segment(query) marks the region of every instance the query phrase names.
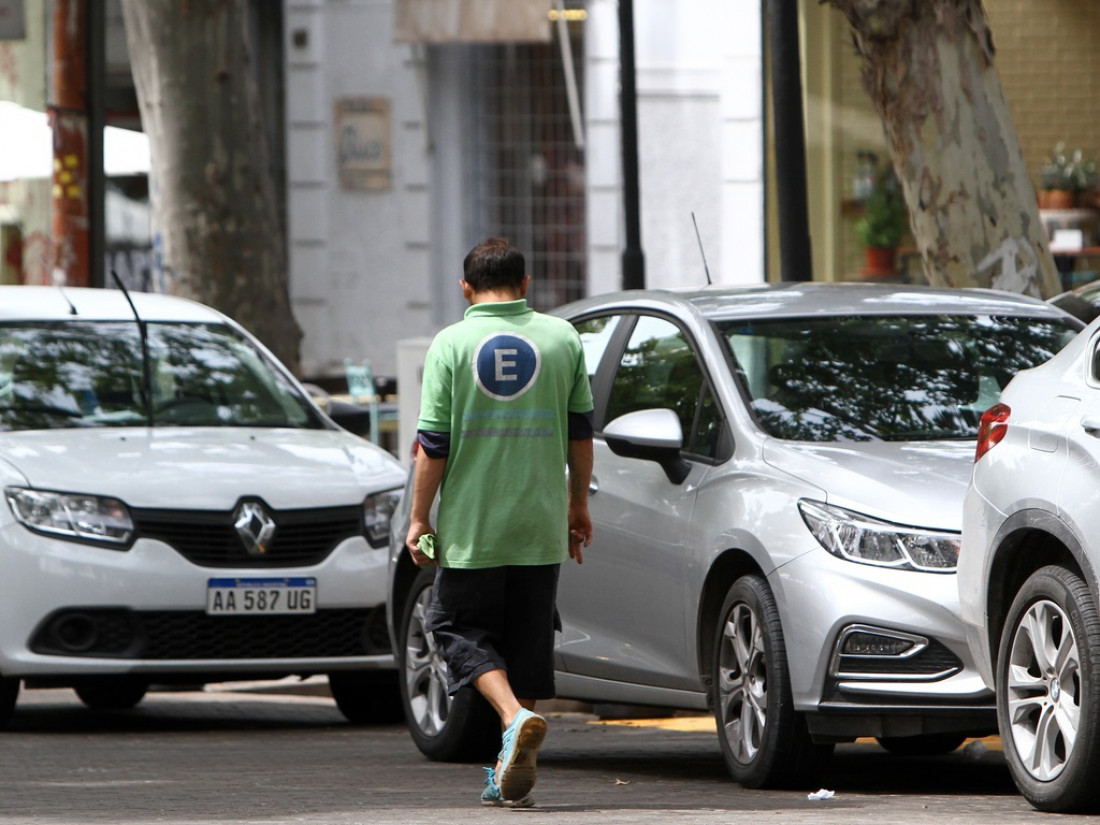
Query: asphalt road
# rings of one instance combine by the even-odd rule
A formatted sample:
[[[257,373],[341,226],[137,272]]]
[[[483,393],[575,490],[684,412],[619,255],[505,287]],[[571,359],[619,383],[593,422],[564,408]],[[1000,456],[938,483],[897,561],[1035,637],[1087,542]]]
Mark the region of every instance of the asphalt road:
[[[520,811],[481,808],[479,801],[483,772],[478,765],[432,763],[421,757],[401,725],[356,728],[347,724],[327,697],[226,692],[151,693],[137,709],[125,712],[87,711],[69,690],[25,691],[7,731],[0,733],[0,824],[86,825],[136,823],[232,824],[479,823],[533,817],[540,823],[659,823],[666,825],[756,823],[979,823],[989,825],[1084,822],[1084,817],[1051,817],[1033,812],[1011,783],[996,739],[973,741],[947,757],[896,758],[869,741],[839,747],[823,786],[836,794],[826,801],[807,798],[817,788],[780,792],[743,790],[727,778],[712,724],[702,717],[608,723],[584,713],[552,713],[550,734],[540,756],[536,808]]]

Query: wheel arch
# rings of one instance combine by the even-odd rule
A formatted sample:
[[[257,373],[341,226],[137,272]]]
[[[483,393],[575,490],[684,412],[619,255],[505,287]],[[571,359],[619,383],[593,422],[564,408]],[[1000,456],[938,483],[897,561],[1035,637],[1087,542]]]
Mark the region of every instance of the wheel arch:
[[[1097,594],[1097,577],[1084,549],[1069,525],[1049,512],[1037,510],[1025,510],[1013,514],[1001,527],[994,542],[995,551],[989,567],[986,598],[987,625],[986,630],[992,663],[995,668],[1001,638],[1008,610],[1024,582],[1038,569],[1051,564],[1060,564],[1083,578],[1089,585],[1091,592]]]
[[[388,597],[387,614],[389,621],[389,630],[392,648],[396,657],[400,656],[402,642],[398,637],[401,631],[399,625],[414,581],[420,573],[422,568],[417,567],[408,553],[401,553],[393,568]]]
[[[696,627],[698,666],[701,679],[706,687],[709,703],[711,699],[710,686],[718,617],[727,593],[733,582],[744,575],[755,574],[764,577],[763,571],[751,554],[739,549],[728,549],[714,559],[703,584],[699,605]]]

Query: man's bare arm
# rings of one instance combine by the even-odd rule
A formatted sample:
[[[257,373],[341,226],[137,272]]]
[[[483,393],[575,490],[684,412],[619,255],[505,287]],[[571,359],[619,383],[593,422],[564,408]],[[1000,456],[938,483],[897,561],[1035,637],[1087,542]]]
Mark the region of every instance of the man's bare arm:
[[[569,441],[567,462],[569,470],[569,555],[579,563],[583,563],[582,548],[589,546],[592,538],[592,527],[588,509],[588,498],[593,466],[593,440],[589,438]]]

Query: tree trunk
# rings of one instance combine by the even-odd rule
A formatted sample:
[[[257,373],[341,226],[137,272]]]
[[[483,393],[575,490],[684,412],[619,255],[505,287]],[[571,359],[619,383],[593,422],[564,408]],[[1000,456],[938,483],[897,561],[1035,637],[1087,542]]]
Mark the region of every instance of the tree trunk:
[[[258,337],[293,370],[298,371],[301,332],[291,313],[287,282],[285,238],[279,215],[257,87],[252,72],[246,0],[121,0],[143,127],[150,139],[152,168],[150,182],[157,262],[170,292],[204,302],[232,317]]]
[[[855,47],[863,62],[863,84],[881,118],[910,213],[910,221],[928,279],[932,284],[956,286],[987,286],[1044,297],[1060,292],[1058,277],[1006,101],[993,64],[993,45],[980,0],[822,0],[842,12],[850,24]]]

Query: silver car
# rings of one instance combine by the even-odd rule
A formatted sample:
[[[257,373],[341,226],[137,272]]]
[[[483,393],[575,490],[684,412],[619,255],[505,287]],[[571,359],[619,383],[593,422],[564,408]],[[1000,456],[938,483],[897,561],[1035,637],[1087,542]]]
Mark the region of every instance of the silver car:
[[[973,666],[958,613],[955,575],[962,507],[980,417],[1015,372],[1049,359],[1081,326],[1074,318],[1037,300],[990,291],[851,284],[789,284],[781,286],[688,291],[636,291],[596,297],[560,309],[582,335],[595,401],[595,466],[589,497],[595,537],[582,565],[564,564],[558,602],[563,627],[555,647],[559,697],[714,712],[728,770],[741,785],[756,787],[812,783],[837,743],[873,735],[891,752],[938,753],[996,728],[993,698]],[[495,720],[475,695],[445,696],[445,669],[422,625],[433,574],[412,567],[395,514],[388,604],[411,733],[419,748],[432,759],[460,759],[491,753],[500,736]]]
[[[995,690],[1005,758],[1020,792],[1039,810],[1062,811],[1100,810],[1100,619],[1097,604],[1100,532],[1100,322],[1095,322],[1048,363],[1018,375],[983,418],[971,484],[965,500],[963,543],[958,574],[962,614],[978,669]]]

